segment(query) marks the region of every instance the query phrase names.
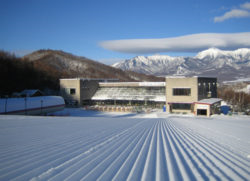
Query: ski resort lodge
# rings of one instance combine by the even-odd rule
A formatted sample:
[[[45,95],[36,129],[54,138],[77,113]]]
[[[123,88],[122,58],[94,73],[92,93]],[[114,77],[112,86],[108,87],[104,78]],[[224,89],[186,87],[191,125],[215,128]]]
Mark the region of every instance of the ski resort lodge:
[[[66,104],[78,106],[86,106],[93,105],[113,107],[107,111],[114,110],[114,106],[118,111],[125,110],[126,107],[142,107],[161,108],[166,106],[166,111],[170,113],[193,113],[196,115],[205,115],[209,116],[219,111],[220,99],[217,98],[217,79],[208,77],[166,77],[166,82],[120,82],[116,79],[88,79],[84,78],[64,79],[60,79],[60,91],[65,100]]]

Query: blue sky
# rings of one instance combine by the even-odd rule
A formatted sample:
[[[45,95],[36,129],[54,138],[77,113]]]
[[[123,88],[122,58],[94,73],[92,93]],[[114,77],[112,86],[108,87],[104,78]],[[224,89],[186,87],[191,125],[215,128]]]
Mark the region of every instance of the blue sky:
[[[40,49],[50,49],[61,50],[72,53],[79,56],[83,56],[108,64],[116,62],[122,59],[131,58],[138,55],[149,55],[153,53],[166,54],[174,56],[183,55],[193,55],[198,51],[197,47],[192,49],[180,49],[168,48],[173,44],[163,45],[161,46],[169,46],[160,50],[147,51],[155,45],[150,43],[151,47],[142,51],[137,51],[137,40],[152,39],[157,42],[158,40],[167,41],[174,39],[174,43],[186,40],[186,36],[195,35],[207,36],[208,33],[213,33],[217,36],[228,34],[238,39],[238,33],[246,32],[250,32],[250,1],[238,0],[158,0],[67,0],[0,0],[1,4],[0,9],[0,20],[1,24],[0,33],[0,49],[7,51],[14,52],[20,55]],[[238,41],[236,48],[240,48],[248,45]],[[246,34],[244,39],[250,42],[249,34]],[[128,46],[135,51],[123,50]],[[121,40],[129,40],[125,46]],[[206,45],[200,49],[212,45]],[[227,49],[226,45],[223,49]]]

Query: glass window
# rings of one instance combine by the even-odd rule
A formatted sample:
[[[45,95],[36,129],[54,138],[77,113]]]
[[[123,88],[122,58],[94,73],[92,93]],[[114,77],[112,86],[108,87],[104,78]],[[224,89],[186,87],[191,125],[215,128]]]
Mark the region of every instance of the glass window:
[[[176,96],[190,96],[191,94],[191,89],[189,88],[173,88],[173,95]]]
[[[76,89],[74,88],[70,88],[70,94],[73,95],[76,93]]]
[[[179,103],[175,103],[173,104],[172,105],[173,110],[174,109],[181,110],[191,110],[191,104],[183,104]]]

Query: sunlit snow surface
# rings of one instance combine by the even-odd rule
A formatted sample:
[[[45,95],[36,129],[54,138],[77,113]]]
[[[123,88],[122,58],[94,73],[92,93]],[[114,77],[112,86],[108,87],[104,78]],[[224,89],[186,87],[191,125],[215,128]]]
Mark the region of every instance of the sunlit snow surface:
[[[93,117],[78,117],[75,110],[74,117],[45,117],[11,116],[0,116],[0,180],[79,180],[185,180],[250,180],[250,119],[246,116],[215,116],[210,118],[202,117],[167,115],[162,113],[145,115],[125,114],[112,114],[86,112],[86,116]]]

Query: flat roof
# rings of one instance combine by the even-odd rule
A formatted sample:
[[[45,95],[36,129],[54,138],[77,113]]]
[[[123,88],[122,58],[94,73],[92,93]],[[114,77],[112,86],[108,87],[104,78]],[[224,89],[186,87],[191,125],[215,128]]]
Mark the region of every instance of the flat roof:
[[[165,87],[166,83],[164,82],[100,82],[99,85],[101,87]]]
[[[222,99],[218,98],[211,98],[209,99],[203,99],[197,102],[194,103],[197,104],[207,104],[211,105],[218,102],[222,101]]]

